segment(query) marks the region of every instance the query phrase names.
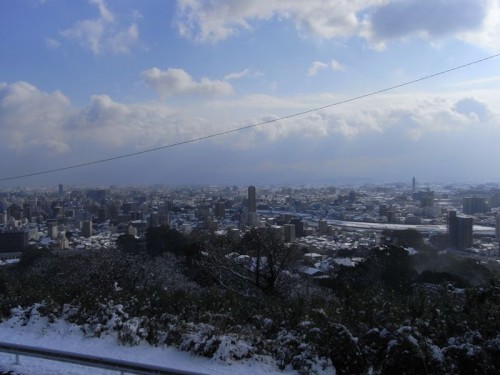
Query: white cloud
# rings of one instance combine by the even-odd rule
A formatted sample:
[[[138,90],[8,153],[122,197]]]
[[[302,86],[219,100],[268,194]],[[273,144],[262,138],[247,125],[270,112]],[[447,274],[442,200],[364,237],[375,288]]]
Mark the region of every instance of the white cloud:
[[[10,150],[25,155],[37,155],[38,151],[47,156],[63,153],[67,154],[79,145],[80,158],[92,159],[109,153],[108,148],[125,146],[137,150],[204,135],[206,131],[210,132],[203,120],[192,118],[190,111],[183,112],[165,105],[153,104],[124,104],[115,101],[107,95],[93,95],[90,99],[89,105],[83,108],[75,108],[61,92],[46,93],[27,82],[17,82],[10,84],[0,82],[0,150]]]
[[[165,105],[141,104],[124,104],[115,101],[107,95],[93,95],[88,106],[77,111],[65,124],[65,131],[94,148],[101,146],[117,148],[125,145],[135,150],[140,150],[178,140],[183,131],[182,129],[184,122],[181,114]],[[197,127],[193,124],[193,129]]]
[[[465,140],[495,155],[495,141],[500,135],[497,124],[500,117],[500,105],[495,98],[500,94],[498,90],[457,92],[432,94],[417,92],[381,95],[280,121],[215,138],[211,141],[197,142],[188,149],[179,147],[176,155],[196,161],[190,152],[195,149],[202,155],[206,155],[206,150],[216,150],[222,177],[232,167],[236,174],[249,160],[268,161],[279,164],[316,165],[318,175],[324,172],[321,162],[331,160],[344,160],[349,163],[358,160],[387,157],[400,163],[410,151],[417,153],[413,160],[426,160],[427,153],[439,156],[458,150]],[[77,108],[60,92],[45,92],[26,82],[0,83],[0,153],[4,156],[16,152],[15,163],[22,158],[27,166],[42,158],[44,165],[55,162],[63,166],[163,146],[258,123],[339,101],[339,97],[329,94],[308,95],[289,97],[259,95],[211,99],[203,101],[180,101],[175,106],[157,102],[149,103],[126,103],[117,101],[106,95],[93,95],[85,107]],[[178,170],[189,170],[196,176],[200,171],[192,161],[192,169],[175,160]],[[209,162],[199,156],[206,172]],[[130,160],[137,165],[141,165],[141,159]],[[293,169],[283,169],[284,174]]]
[[[182,69],[178,69],[170,68],[164,71],[154,67],[141,73],[142,77],[147,84],[163,97],[175,95],[202,95],[206,96],[221,95],[227,95],[232,94],[233,90],[231,85],[227,81],[211,80],[207,78],[203,78],[198,82],[194,81],[192,77],[187,72]]]
[[[246,77],[254,77],[252,78],[264,76],[263,75],[263,73],[258,71],[253,71],[249,69],[244,69],[243,71],[230,73],[225,76],[223,80],[237,80]]]
[[[309,68],[307,74],[309,76],[316,76],[320,70],[330,69],[334,71],[340,71],[344,70],[344,66],[337,61],[333,60],[329,63],[327,63],[319,61],[314,61]]]
[[[314,61],[308,70],[307,75],[310,76],[316,76],[319,71],[327,68],[328,66],[328,64],[318,61]]]
[[[306,2],[301,0],[290,0],[286,1],[276,0],[261,1],[257,0],[234,1],[230,0],[211,1],[191,0],[177,0],[177,20],[175,24],[179,32],[183,36],[201,43],[210,42],[218,42],[236,34],[243,29],[252,29],[252,21],[268,20],[273,18],[283,20],[292,20],[300,33],[304,35],[329,39],[337,37],[345,37],[358,34],[361,24],[358,13],[374,5],[383,4],[385,0],[360,0],[356,1],[344,0],[339,0],[333,3],[320,0],[310,0]]]
[[[119,32],[109,37],[108,42],[109,47],[112,52],[116,54],[124,54],[129,52],[130,46],[135,44],[139,38],[139,33],[138,29],[137,24],[134,23],[127,29]]]
[[[461,93],[434,95],[415,93],[404,95],[381,95],[363,101],[363,106],[355,102],[302,116],[282,120],[263,126],[255,127],[253,131],[274,142],[292,137],[305,137],[319,139],[339,135],[349,140],[381,134],[387,134],[389,141],[404,138],[415,142],[420,140],[425,136],[431,137],[441,134],[465,134],[476,131],[479,125],[484,132],[486,128],[495,129],[495,120],[500,114],[500,106],[490,99],[495,95],[491,92],[485,92],[473,98]],[[337,98],[313,96],[306,96],[298,98],[288,98],[289,103],[297,103],[293,112],[298,112],[337,101]],[[267,112],[273,112],[269,104],[274,102],[268,98],[262,97],[260,106],[257,97],[250,101],[255,108],[266,108]],[[274,100],[275,113],[291,114],[283,102]],[[257,117],[251,123],[256,124],[274,117]],[[237,109],[239,104],[234,102],[230,106]],[[241,102],[242,107],[247,100],[245,97]],[[268,103],[267,108],[263,103]]]
[[[90,3],[94,4],[98,7],[100,18],[108,22],[113,22],[115,17],[114,16],[107,8],[105,4],[104,0],[89,0]]]
[[[84,20],[78,22],[71,27],[60,32],[60,35],[70,40],[74,40],[82,47],[89,50],[96,55],[109,51],[115,54],[124,54],[129,52],[131,47],[137,43],[139,38],[139,32],[136,22],[128,27],[123,27],[117,23],[115,15],[107,8],[104,0],[89,0],[89,2],[97,7],[99,11],[99,15],[97,18]]]
[[[240,79],[246,76],[250,73],[250,71],[249,69],[245,69],[245,70],[228,74],[224,77],[224,80],[235,80]]]
[[[500,5],[498,0],[436,0],[432,1],[410,0],[340,0],[334,1],[312,0],[307,1],[299,0],[269,0],[265,1],[255,0],[234,1],[230,0],[177,0],[177,16],[174,24],[180,35],[199,43],[215,43],[256,27],[259,21],[270,21],[293,22],[300,36],[325,39],[360,37],[368,40],[373,48],[381,50],[386,47],[388,41],[415,37],[422,37],[433,43],[446,37],[459,39],[471,44],[495,51],[499,49],[500,31]]]
[[[459,33],[458,38],[470,44],[482,47],[482,48],[496,52],[500,49],[500,24],[498,21],[500,18],[500,2],[497,0],[484,0],[485,17],[480,28],[472,29]]]
[[[0,147],[2,147],[20,152],[25,151],[31,151],[32,147],[36,146],[50,152],[60,153],[69,149],[63,135],[59,131],[71,111],[70,102],[61,92],[45,93],[30,84],[22,81],[11,84],[0,83]]]
[[[340,71],[344,70],[344,66],[342,64],[335,60],[333,60],[330,62],[330,66],[332,70],[336,71]]]

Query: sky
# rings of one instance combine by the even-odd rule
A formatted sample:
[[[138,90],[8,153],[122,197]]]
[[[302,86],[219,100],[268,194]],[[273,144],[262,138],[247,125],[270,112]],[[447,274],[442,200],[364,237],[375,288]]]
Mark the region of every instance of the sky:
[[[430,182],[453,181],[474,182],[500,181],[500,171],[493,166],[500,157],[500,56],[430,79],[343,104],[332,104],[401,84],[500,53],[500,0],[265,0],[73,0],[1,0],[0,11],[0,187],[68,184],[89,186],[166,184],[265,185],[334,184],[344,182],[384,182],[420,180]],[[56,169],[175,144],[304,112],[308,113],[223,135],[99,164],[12,180],[6,178]]]

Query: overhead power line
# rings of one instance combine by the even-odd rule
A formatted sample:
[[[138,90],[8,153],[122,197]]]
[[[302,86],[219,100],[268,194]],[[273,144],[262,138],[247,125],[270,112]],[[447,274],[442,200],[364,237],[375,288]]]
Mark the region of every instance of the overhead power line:
[[[258,127],[315,112],[362,99],[416,83],[474,65],[500,56],[500,53],[493,55],[448,69],[399,84],[382,89],[339,101],[326,105],[264,121],[257,123],[215,133],[183,141],[173,143],[132,153],[123,154],[112,157],[51,169],[14,176],[8,177],[0,178],[0,182],[25,178],[68,170],[112,161],[127,158],[187,144],[238,132],[249,129]]]

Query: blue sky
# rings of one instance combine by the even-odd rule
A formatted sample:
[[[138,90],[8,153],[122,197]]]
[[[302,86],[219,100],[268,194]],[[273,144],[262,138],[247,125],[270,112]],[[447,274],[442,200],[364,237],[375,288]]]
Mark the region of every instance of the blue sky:
[[[500,2],[496,0],[334,0],[330,1],[192,0],[165,1],[153,0],[5,0],[0,2],[0,145],[0,178],[52,169],[176,143],[328,105],[343,100],[405,82],[483,58],[500,52]],[[108,163],[17,180],[0,182],[0,186],[54,185],[58,183],[90,185],[167,183],[250,184],[291,184],[334,183],[347,180],[386,181],[410,181],[413,175],[421,181],[499,181],[500,177],[493,164],[499,159],[500,57],[386,93],[244,131]]]

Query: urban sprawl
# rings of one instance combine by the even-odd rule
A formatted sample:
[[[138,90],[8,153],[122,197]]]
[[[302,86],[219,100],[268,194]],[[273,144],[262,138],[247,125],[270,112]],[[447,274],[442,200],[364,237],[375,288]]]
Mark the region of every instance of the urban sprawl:
[[[400,245],[397,236],[390,236],[397,230],[418,230],[426,243],[440,238],[441,250],[499,265],[500,259],[500,189],[497,184],[467,185],[435,185],[419,186],[414,179],[408,183],[377,185],[306,187],[240,187],[236,186],[134,187],[76,188],[61,185],[43,189],[21,189],[0,191],[0,263],[7,264],[16,261],[24,252],[45,247],[58,254],[71,254],[93,250],[115,248],[117,237],[127,234],[142,240],[150,227],[167,225],[187,236],[205,234],[227,236],[236,241],[252,228],[273,228],[285,243],[295,244],[301,248],[303,256],[298,271],[306,275],[317,276],[330,272],[340,265],[353,266],[363,260],[363,251],[384,244]],[[407,246],[407,252],[413,253],[419,250]]]

